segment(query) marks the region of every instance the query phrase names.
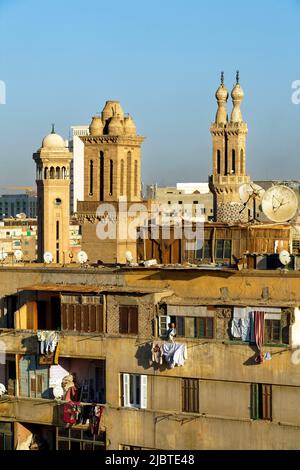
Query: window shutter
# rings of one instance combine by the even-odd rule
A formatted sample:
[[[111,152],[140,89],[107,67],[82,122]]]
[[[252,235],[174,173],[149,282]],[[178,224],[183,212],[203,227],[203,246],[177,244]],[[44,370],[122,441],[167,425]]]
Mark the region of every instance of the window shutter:
[[[251,384],[251,419],[258,419],[259,417],[259,399],[258,388],[258,384]]]
[[[172,321],[171,320],[170,316],[159,316],[158,319],[158,335],[161,337],[166,337],[168,328],[168,324]]]
[[[95,330],[101,333],[103,332],[103,327],[104,329],[103,322],[103,304],[101,304],[97,306],[97,314],[96,318],[97,330]]]
[[[123,406],[125,407],[129,407],[130,405],[130,375],[128,374],[123,374]]]
[[[136,306],[132,306],[128,308],[129,312],[128,319],[128,332],[132,334],[138,334],[138,307]]]
[[[62,303],[61,306],[61,310],[62,326],[62,330],[67,330],[67,306],[68,308],[67,304]]]
[[[146,409],[147,407],[147,375],[141,375],[141,380],[140,395],[141,393],[140,400],[140,405],[142,409]]]
[[[75,308],[75,319],[76,325],[75,330],[78,331],[82,331],[82,305],[76,305]]]
[[[81,306],[82,314],[82,328],[84,332],[89,332],[90,330],[90,324],[89,313],[90,305],[83,305]]]
[[[124,334],[128,333],[128,317],[129,313],[128,310],[129,310],[127,306],[120,306],[119,311],[119,333]]]
[[[271,402],[272,402],[271,397],[271,385],[262,385],[262,418],[266,420],[270,420],[272,419],[272,415]]]

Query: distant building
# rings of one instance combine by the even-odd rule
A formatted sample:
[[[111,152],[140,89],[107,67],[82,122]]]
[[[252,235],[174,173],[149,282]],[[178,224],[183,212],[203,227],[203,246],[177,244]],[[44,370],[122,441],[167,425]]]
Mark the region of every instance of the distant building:
[[[194,218],[198,208],[202,206],[199,210],[201,216],[203,216],[204,221],[209,221],[213,219],[213,195],[210,191],[208,183],[177,183],[175,187],[160,187],[156,185],[151,185],[147,186],[147,199],[151,200],[157,203],[163,204],[167,209],[167,206],[173,207],[177,205],[178,207],[182,206],[183,213],[191,211]]]
[[[0,196],[0,219],[3,220],[3,218],[12,217],[16,217],[17,214],[24,213],[28,217],[33,218],[37,216],[37,197],[33,194],[29,193],[27,194],[8,194]]]
[[[80,138],[80,136],[85,136],[89,135],[89,125],[86,126],[72,126],[71,129],[72,135],[69,144],[70,149],[73,153],[73,160],[71,161],[70,170],[71,185],[70,186],[70,201],[71,213],[75,213],[77,210],[77,201],[84,201],[84,144]]]

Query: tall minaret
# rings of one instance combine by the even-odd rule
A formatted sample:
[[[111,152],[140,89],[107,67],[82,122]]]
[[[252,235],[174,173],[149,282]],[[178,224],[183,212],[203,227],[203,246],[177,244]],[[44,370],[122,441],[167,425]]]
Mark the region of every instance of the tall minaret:
[[[224,85],[224,76],[222,72],[221,77],[221,83],[216,93],[216,97],[218,104],[218,108],[215,121],[211,126],[210,131],[212,136],[213,146],[213,174],[210,178],[211,189],[215,195],[214,206],[215,220],[227,223],[234,223],[247,221],[247,211],[243,210],[244,206],[239,197],[239,188],[242,184],[250,182],[250,178],[246,175],[246,167],[245,163],[246,155],[246,138],[248,130],[247,125],[243,120],[240,108],[244,93],[239,83],[239,72],[236,73],[236,82],[231,93],[233,104],[233,108],[229,122],[226,110],[226,104],[228,97],[228,93]]]
[[[53,124],[52,132],[43,139],[42,146],[33,154],[33,158],[36,163],[37,174],[36,178],[38,202],[38,261],[43,263],[43,253],[50,252],[55,263],[65,263],[70,262],[69,253],[70,248],[69,239],[70,209],[70,163],[72,158],[72,154],[68,149],[62,137],[55,133]]]

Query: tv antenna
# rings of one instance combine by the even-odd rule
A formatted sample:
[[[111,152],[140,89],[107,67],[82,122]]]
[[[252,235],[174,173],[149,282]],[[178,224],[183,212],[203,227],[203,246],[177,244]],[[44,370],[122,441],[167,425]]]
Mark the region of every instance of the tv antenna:
[[[239,187],[239,195],[242,202],[244,206],[241,210],[240,213],[241,213],[248,207],[249,209],[249,203],[253,202],[253,218],[248,221],[251,222],[257,221],[256,215],[257,203],[260,203],[265,192],[263,188],[256,184],[252,182],[251,183],[247,183],[243,184]]]

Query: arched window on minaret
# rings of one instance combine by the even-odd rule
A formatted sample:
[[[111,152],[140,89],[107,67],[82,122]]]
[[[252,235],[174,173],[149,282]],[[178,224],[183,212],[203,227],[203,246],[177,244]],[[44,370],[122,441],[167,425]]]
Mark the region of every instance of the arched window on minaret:
[[[235,151],[233,148],[232,153],[232,174],[235,174],[236,172],[236,164]]]
[[[122,158],[121,162],[120,179],[120,194],[123,195],[124,195],[124,161]]]
[[[48,167],[45,167],[44,172],[44,179],[48,179]]]
[[[100,151],[100,192],[99,197],[100,195],[100,201],[103,201],[104,199],[104,152],[102,151]]]
[[[50,179],[54,179],[55,177],[55,171],[54,167],[50,167]]]
[[[90,160],[90,165],[89,172],[90,176],[89,187],[89,195],[92,196],[93,194],[93,162],[94,161]]]
[[[220,175],[221,173],[221,154],[220,150],[217,150],[217,174]]]
[[[138,164],[137,160],[135,160],[134,165],[134,196],[137,197],[138,195]]]
[[[62,179],[66,179],[66,168],[64,167],[62,167],[61,175]]]
[[[240,173],[243,174],[244,172],[244,153],[243,149],[241,149],[240,154]]]
[[[60,167],[56,167],[56,179],[60,179]]]
[[[130,150],[127,154],[127,197],[129,201],[131,198],[131,187],[132,171],[131,166],[132,162],[131,153]]]
[[[113,160],[110,160],[110,196],[114,195],[113,194]]]

